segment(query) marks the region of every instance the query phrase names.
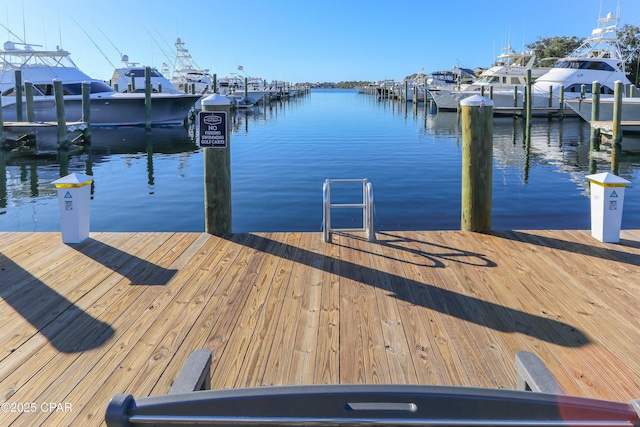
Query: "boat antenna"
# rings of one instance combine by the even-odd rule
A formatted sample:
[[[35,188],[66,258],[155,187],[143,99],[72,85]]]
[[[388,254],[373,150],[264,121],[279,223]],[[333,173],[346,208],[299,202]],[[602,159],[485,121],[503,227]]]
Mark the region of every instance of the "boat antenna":
[[[162,54],[166,59],[168,64],[171,60],[170,56],[169,56],[158,42],[151,33],[146,27],[147,26],[143,26],[146,32],[147,32],[154,42],[158,47],[162,53]],[[164,43],[168,45],[166,41],[164,40],[162,41],[166,42]]]
[[[107,40],[118,53],[120,57],[121,59],[123,55],[123,54],[118,48],[109,38],[95,23],[96,22],[92,22],[100,32]]]
[[[58,7],[58,23],[59,41],[59,45],[62,49],[63,44],[62,43],[62,39],[61,26],[60,17],[59,4]]]
[[[78,26],[89,39],[98,50],[114,69],[117,68],[104,53],[91,37],[73,17],[70,18],[78,25]]]
[[[4,24],[0,23],[0,26],[7,30],[8,33],[17,39],[19,43],[26,44],[24,40],[12,31],[6,26]]]
[[[24,4],[24,0],[22,2],[23,26],[23,38],[25,41],[25,45],[26,43],[26,32],[25,15]]]

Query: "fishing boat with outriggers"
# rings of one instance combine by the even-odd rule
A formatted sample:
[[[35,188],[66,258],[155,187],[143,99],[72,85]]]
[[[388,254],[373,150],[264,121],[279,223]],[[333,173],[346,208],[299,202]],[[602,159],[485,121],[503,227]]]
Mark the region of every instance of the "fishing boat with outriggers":
[[[92,78],[80,70],[71,59],[69,52],[58,47],[54,50],[37,50],[43,46],[7,41],[0,52],[0,90],[4,121],[16,121],[18,117],[16,102],[16,75],[20,76],[22,82],[31,82],[33,89],[33,98],[34,120],[38,122],[57,121],[54,91],[54,80],[59,80],[62,84],[66,121],[80,121],[84,117],[82,109],[82,83],[89,83],[90,91],[90,112],[91,126],[138,126],[147,124],[145,118],[145,93],[118,93],[103,81]],[[151,93],[151,125],[179,125],[184,123],[190,111],[201,95],[173,93]],[[26,117],[26,103],[23,102],[23,117]]]
[[[598,25],[577,49],[566,57],[559,60],[556,65],[535,80],[532,86],[531,93],[532,116],[545,116],[559,114],[561,98],[565,100],[590,96],[592,82],[597,81],[601,83],[602,98],[613,95],[615,81],[621,81],[625,86],[631,84],[625,73],[624,61],[619,44],[617,29],[619,18],[608,13],[605,18],[598,18]],[[502,89],[493,92],[494,114],[498,115],[503,114],[510,115],[523,111],[523,87],[515,86],[508,90]],[[563,112],[568,115],[576,115],[571,109],[567,108]],[[581,93],[582,86],[586,88],[586,94]]]

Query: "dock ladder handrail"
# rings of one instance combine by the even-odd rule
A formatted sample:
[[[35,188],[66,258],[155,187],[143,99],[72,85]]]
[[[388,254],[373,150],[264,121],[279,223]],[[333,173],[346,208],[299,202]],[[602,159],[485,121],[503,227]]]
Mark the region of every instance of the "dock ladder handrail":
[[[372,183],[366,179],[326,179],[323,185],[323,238],[324,242],[330,243],[332,232],[353,232],[364,231],[367,236],[367,240],[371,242],[375,241],[375,235],[373,219],[374,219],[374,213],[373,209],[374,203],[373,188]],[[331,228],[331,208],[359,208],[363,210],[363,228]],[[362,183],[362,202],[353,204],[341,204],[331,203],[331,184],[338,183]]]

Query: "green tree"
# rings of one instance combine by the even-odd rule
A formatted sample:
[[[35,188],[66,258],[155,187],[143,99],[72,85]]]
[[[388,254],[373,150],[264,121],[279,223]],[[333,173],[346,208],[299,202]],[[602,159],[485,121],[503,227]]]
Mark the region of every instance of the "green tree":
[[[554,63],[548,64],[549,63],[541,64],[541,61],[552,58],[557,59],[562,58],[567,56],[577,48],[584,42],[584,38],[579,38],[575,36],[570,37],[566,36],[559,37],[540,38],[535,42],[527,45],[527,49],[535,51],[537,64],[535,65],[550,66]]]
[[[620,29],[618,34],[621,48],[621,53],[626,62],[626,71],[631,82],[637,86],[640,85],[640,28],[633,25],[625,24]]]

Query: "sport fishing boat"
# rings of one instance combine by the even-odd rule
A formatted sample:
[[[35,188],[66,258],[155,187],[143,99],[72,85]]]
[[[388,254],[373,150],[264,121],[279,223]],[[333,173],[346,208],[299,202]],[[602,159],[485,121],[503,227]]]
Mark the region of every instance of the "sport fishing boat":
[[[557,64],[546,73],[538,78],[532,86],[532,115],[546,115],[557,112],[559,107],[561,87],[564,87],[564,100],[582,97],[581,89],[584,85],[586,91],[585,96],[589,97],[593,81],[600,82],[603,99],[614,94],[614,83],[619,80],[626,86],[631,84],[625,73],[625,62],[620,49],[617,33],[618,18],[609,13],[606,17],[598,19],[598,25],[579,47],[568,56],[559,60]],[[509,109],[514,107],[514,90],[493,92],[494,114],[506,113],[513,114]],[[518,106],[522,107],[522,91],[518,91]],[[564,112],[574,113],[569,108]]]
[[[90,85],[90,118],[92,126],[132,126],[145,125],[145,93],[119,93],[102,81],[92,78],[80,70],[71,59],[69,52],[58,47],[54,50],[36,50],[42,46],[7,41],[0,52],[0,90],[4,121],[17,121],[16,94],[16,71],[20,70],[22,82],[31,82],[33,86],[34,121],[56,121],[57,117],[54,92],[54,80],[61,80],[64,94],[65,117],[68,122],[81,121],[83,117],[82,104],[82,84],[87,81]],[[172,93],[151,93],[152,110],[151,125],[174,125],[183,124],[200,95]],[[23,101],[23,117],[26,117],[26,105]]]
[[[146,67],[130,61],[128,55],[122,55],[121,59],[123,66],[115,69],[111,79],[111,85],[119,92],[145,92]],[[182,93],[178,88],[157,69],[153,67],[149,67],[150,73],[150,81],[153,92],[174,93]]]

